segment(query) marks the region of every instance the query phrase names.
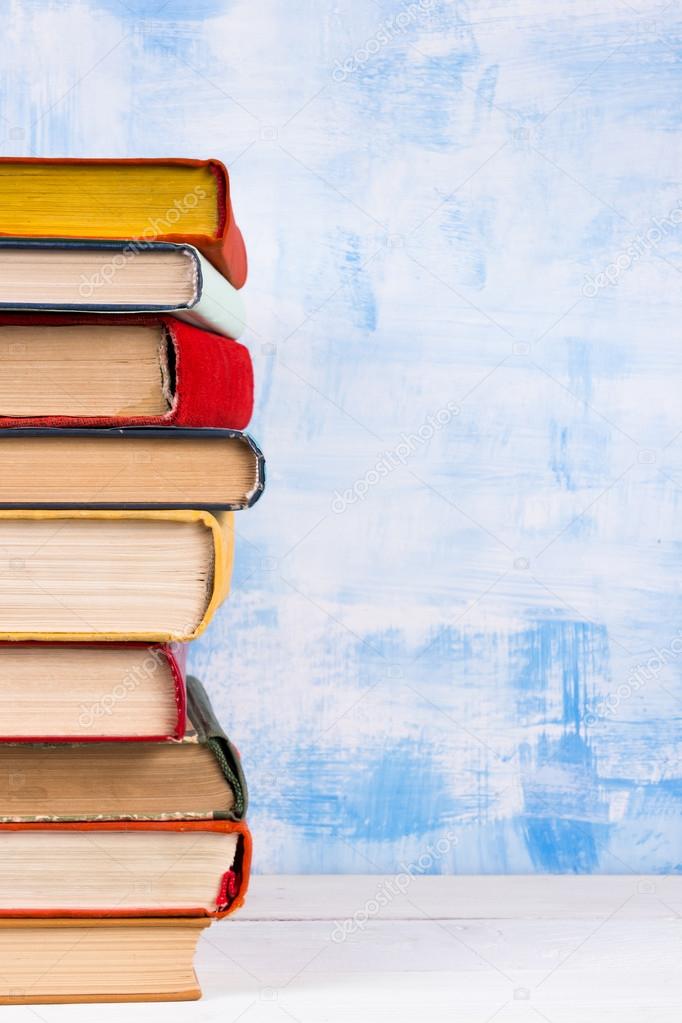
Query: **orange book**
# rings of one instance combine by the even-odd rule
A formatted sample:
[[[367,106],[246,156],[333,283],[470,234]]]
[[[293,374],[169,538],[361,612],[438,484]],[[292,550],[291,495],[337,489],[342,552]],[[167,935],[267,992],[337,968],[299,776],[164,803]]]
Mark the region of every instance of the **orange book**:
[[[0,918],[94,918],[199,917],[220,919],[242,906],[250,877],[251,836],[246,823],[224,820],[181,820],[165,821],[134,820],[122,821],[63,821],[0,823]]]

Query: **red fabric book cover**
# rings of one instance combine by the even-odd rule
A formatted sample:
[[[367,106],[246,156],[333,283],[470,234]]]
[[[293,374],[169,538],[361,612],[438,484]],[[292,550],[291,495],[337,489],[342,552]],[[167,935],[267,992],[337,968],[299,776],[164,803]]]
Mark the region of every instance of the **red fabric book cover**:
[[[25,314],[1,313],[0,318],[0,342],[3,327],[18,326],[105,325],[109,327],[136,326],[163,327],[174,352],[175,385],[172,406],[165,414],[156,416],[72,417],[68,416],[14,417],[0,415],[0,427],[81,427],[165,426],[217,428],[243,430],[251,419],[254,397],[253,367],[248,349],[237,341],[216,335],[169,316],[114,315]]]
[[[243,905],[249,884],[252,852],[252,839],[248,826],[243,822],[216,820],[196,821],[185,820],[160,822],[138,821],[112,822],[103,821],[89,822],[12,823],[0,825],[0,832],[28,830],[100,832],[115,831],[218,832],[239,835],[235,859],[231,867],[221,876],[213,906],[209,911],[203,906],[188,908],[183,907],[141,908],[129,907],[121,908],[64,910],[57,907],[43,910],[29,909],[0,909],[0,918],[13,918],[88,917],[92,918],[149,917],[208,917],[220,919],[232,913]]]

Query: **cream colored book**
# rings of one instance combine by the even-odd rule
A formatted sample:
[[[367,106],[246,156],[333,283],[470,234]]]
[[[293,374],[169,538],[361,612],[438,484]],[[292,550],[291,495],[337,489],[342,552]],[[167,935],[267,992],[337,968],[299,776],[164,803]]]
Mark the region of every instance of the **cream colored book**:
[[[196,325],[232,338],[239,338],[246,328],[243,297],[193,246],[158,242],[142,242],[0,239],[0,309],[14,310],[130,313],[149,312],[171,313]]]

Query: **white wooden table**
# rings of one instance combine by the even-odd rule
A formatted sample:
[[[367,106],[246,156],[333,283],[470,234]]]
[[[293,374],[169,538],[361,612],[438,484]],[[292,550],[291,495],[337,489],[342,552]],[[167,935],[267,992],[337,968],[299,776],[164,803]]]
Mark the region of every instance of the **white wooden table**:
[[[419,877],[403,878],[371,876],[254,877],[248,904],[239,916],[210,928],[202,939],[197,965],[204,996],[201,1002],[132,1005],[3,1007],[2,1021],[138,1021],[252,1023],[293,1020],[302,1023],[366,1023],[408,1020],[418,1023],[518,1023],[522,1021],[564,1023],[678,1023],[682,1018],[682,877]]]

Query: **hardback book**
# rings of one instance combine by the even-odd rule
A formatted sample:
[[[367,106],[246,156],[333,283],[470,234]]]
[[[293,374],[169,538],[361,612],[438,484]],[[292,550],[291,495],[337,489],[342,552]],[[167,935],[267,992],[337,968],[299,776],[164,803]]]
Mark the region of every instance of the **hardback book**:
[[[0,233],[8,236],[30,238],[95,238],[188,243],[197,247],[237,289],[244,285],[247,269],[245,247],[232,210],[227,169],[219,160],[158,159],[44,159],[8,157],[0,159]]]
[[[56,739],[47,728],[43,741],[0,741],[0,823],[47,821],[208,820],[237,820],[244,817],[248,795],[238,753],[218,723],[205,690],[197,679],[189,676],[187,688],[189,726],[182,741],[142,741],[70,742]]]
[[[0,512],[0,640],[173,642],[191,640],[201,633],[228,592],[233,558],[233,513],[212,514],[197,510],[48,510],[20,509]]]
[[[184,737],[187,724],[185,666],[187,646],[180,644],[106,643],[2,642],[0,646],[0,743],[42,740],[50,742],[109,742],[115,740],[148,743]]]
[[[220,820],[134,821],[119,822],[103,821],[0,824],[0,917],[58,916],[127,917],[162,916],[223,917],[242,904],[248,883],[252,843],[246,823]]]
[[[265,483],[263,455],[249,435],[229,430],[172,427],[80,429],[56,427],[0,428],[0,507],[97,508],[127,507],[132,508],[213,508],[235,510],[251,506],[259,498]]]
[[[200,934],[211,922],[207,917],[161,918],[82,918],[68,917],[0,918],[0,956],[3,966],[0,976],[0,1004],[13,1005],[59,1003],[125,1002],[194,1000],[202,996],[193,966],[194,954]]]
[[[65,314],[4,314],[0,314],[0,426],[145,426],[214,427],[243,431],[253,412],[253,369],[249,352],[241,343],[203,330],[170,316],[76,316]]]
[[[116,314],[149,312],[170,313],[201,327],[232,338],[240,337],[246,326],[242,295],[192,246],[158,242],[145,243],[41,239],[23,240],[0,238],[0,310],[112,313]]]

